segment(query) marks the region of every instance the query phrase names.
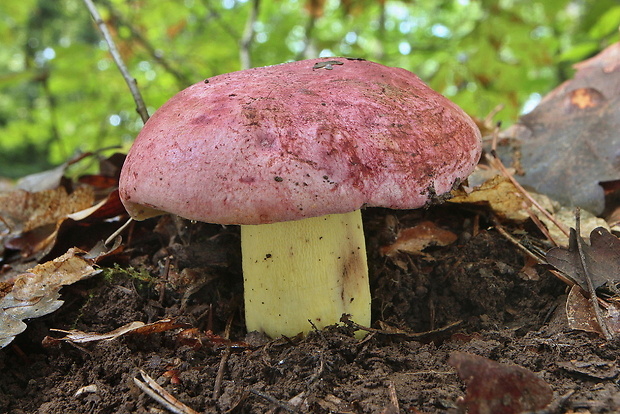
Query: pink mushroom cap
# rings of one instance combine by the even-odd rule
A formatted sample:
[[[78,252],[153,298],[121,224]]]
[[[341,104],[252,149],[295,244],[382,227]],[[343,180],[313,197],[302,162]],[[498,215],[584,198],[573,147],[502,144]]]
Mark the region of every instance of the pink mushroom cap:
[[[137,137],[126,159],[120,178],[120,198],[132,217],[142,219],[167,212],[198,221],[225,224],[259,224],[293,220],[353,211],[365,206],[408,209],[421,207],[434,198],[448,192],[471,173],[479,159],[481,150],[480,132],[470,117],[456,105],[430,88],[411,72],[363,60],[340,58],[322,58],[251,69],[216,76],[193,85],[175,95],[154,113]]]

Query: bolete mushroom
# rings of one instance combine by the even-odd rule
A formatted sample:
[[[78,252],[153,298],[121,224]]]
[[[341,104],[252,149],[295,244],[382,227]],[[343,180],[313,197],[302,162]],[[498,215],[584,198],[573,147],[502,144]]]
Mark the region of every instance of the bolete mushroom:
[[[428,87],[412,72],[358,59],[323,58],[239,71],[209,78],[178,93],[155,112],[137,137],[127,157],[120,178],[120,197],[131,217],[140,220],[168,212],[189,219],[213,223],[241,225],[246,329],[259,330],[270,336],[292,335],[312,329],[310,321],[318,328],[338,322],[344,312],[359,324],[370,325],[370,295],[365,246],[360,208],[377,206],[398,209],[418,208],[450,190],[469,175],[480,157],[481,139],[477,127],[459,107]]]

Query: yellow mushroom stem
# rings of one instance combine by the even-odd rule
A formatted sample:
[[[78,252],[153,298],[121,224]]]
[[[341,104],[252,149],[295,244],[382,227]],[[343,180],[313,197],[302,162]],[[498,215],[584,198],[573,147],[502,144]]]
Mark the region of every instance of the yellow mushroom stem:
[[[360,210],[349,213],[330,215],[280,223],[241,226],[241,239],[243,263],[245,308],[247,331],[261,331],[271,337],[293,336],[301,332],[307,333],[313,329],[310,321],[319,329],[338,322],[343,313],[350,314],[356,323],[366,326],[370,326],[370,294],[366,253],[363,229]]]

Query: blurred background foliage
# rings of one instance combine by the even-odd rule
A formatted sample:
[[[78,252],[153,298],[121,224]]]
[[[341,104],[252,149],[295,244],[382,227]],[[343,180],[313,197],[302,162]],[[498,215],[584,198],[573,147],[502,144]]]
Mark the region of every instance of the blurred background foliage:
[[[144,97],[150,114],[178,90],[210,76],[240,69],[320,56],[344,56],[359,57],[412,70],[435,89],[461,105],[469,114],[482,120],[500,104],[505,108],[494,118],[510,125],[522,113],[531,109],[544,94],[572,75],[572,64],[586,58],[619,39],[620,2],[611,0],[496,0],[167,0],[97,0],[95,1]],[[129,91],[82,0],[21,0],[0,2],[0,177],[17,177],[62,163],[81,151],[95,151],[119,144],[126,151],[142,125]]]

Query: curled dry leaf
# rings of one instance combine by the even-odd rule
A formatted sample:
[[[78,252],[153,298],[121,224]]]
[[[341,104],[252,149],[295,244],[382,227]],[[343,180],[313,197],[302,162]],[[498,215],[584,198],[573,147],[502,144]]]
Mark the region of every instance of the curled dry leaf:
[[[19,179],[17,183],[17,188],[32,193],[41,192],[48,190],[56,189],[60,184],[63,177],[68,166],[68,163],[64,163],[49,170],[44,171],[28,175]]]
[[[453,243],[457,240],[457,236],[452,232],[441,228],[431,221],[423,221],[415,226],[399,231],[396,241],[390,245],[381,248],[381,254],[389,257],[393,256],[400,251],[415,254],[422,255],[425,248],[432,246],[445,246]]]
[[[9,344],[15,336],[26,329],[26,325],[22,320],[36,318],[51,313],[62,305],[64,301],[58,300],[60,288],[101,272],[93,267],[93,261],[83,257],[86,252],[76,249],[70,249],[67,253],[51,261],[41,264],[18,276],[14,282],[11,290],[6,289],[7,294],[0,298],[0,349]]]
[[[454,203],[480,204],[489,206],[495,214],[502,218],[512,220],[521,221],[526,220],[529,216],[524,207],[526,201],[519,191],[508,178],[500,175],[497,175],[486,181],[469,193],[466,193],[462,190],[457,190],[454,197],[447,201]]]
[[[509,414],[540,410],[546,407],[552,401],[553,391],[549,385],[530,371],[522,367],[504,364],[479,356],[462,352],[453,352],[447,362],[455,367],[460,377],[467,385],[467,392],[465,397],[456,402],[470,414],[484,414],[488,413],[501,414]]]
[[[75,343],[84,343],[105,340],[114,340],[121,336],[129,334],[137,334],[146,335],[189,326],[186,324],[180,324],[171,319],[162,320],[147,324],[139,321],[135,321],[125,325],[107,333],[100,334],[98,333],[89,333],[76,330],[64,331],[66,330],[53,329],[53,331],[59,332],[67,334],[65,337],[51,340],[52,342],[59,341],[65,341]]]

